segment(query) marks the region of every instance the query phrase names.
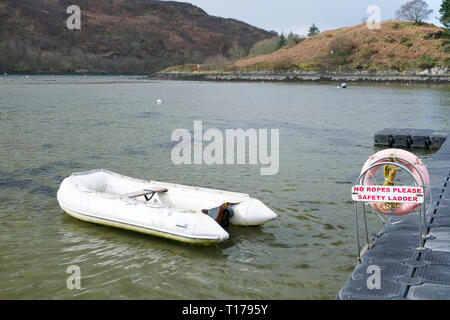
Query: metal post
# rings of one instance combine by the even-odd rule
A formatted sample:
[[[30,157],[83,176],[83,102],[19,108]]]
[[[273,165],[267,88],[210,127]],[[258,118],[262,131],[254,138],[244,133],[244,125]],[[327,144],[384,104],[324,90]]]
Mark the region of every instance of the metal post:
[[[427,224],[427,219],[426,212],[427,214],[426,207],[426,203],[425,199],[426,189],[425,190],[426,186],[424,184],[422,187],[424,191],[424,195],[423,210],[423,216],[424,230],[423,237],[424,239],[428,239],[429,238]],[[429,190],[430,194],[431,194],[431,189],[430,192]]]
[[[358,262],[361,262],[360,250],[361,246],[360,245],[359,232],[359,228],[358,211],[358,202],[355,202],[355,206],[356,220],[356,231],[357,237],[356,235],[357,241],[357,258]]]
[[[420,205],[419,208],[419,248],[418,246],[417,250],[422,251],[424,249],[423,246],[423,240],[422,223],[422,205]]]
[[[369,246],[369,241],[368,226],[367,222],[366,209],[363,203],[363,210],[364,218],[365,228],[366,238],[366,242]]]

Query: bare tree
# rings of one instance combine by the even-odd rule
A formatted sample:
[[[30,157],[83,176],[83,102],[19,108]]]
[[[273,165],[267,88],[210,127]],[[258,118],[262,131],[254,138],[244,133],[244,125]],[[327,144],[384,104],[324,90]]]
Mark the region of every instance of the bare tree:
[[[416,24],[418,24],[428,19],[433,10],[429,8],[428,4],[422,0],[412,0],[402,5],[396,12],[396,17],[402,19],[407,20]]]

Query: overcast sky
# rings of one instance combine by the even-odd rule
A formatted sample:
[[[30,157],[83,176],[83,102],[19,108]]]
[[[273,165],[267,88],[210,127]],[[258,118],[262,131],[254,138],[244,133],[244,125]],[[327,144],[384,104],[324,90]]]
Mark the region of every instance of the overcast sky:
[[[363,18],[367,16],[366,11],[370,5],[376,5],[381,8],[381,21],[395,18],[395,11],[407,0],[292,0],[181,0],[184,2],[189,2],[201,8],[211,15],[229,18],[234,18],[264,29],[287,33],[292,32],[305,36],[313,22],[318,26],[321,31],[359,24],[363,22]],[[430,17],[429,22],[440,25],[438,20],[439,10],[442,0],[425,0],[434,11]]]

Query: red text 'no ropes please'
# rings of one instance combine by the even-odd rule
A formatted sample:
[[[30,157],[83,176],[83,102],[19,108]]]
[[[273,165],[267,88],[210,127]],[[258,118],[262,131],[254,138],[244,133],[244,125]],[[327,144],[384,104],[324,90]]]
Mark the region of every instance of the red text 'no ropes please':
[[[407,203],[413,203],[420,204],[424,202],[424,195],[422,187],[414,186],[368,186],[358,185],[352,187],[352,198],[354,201],[367,202],[384,202]]]

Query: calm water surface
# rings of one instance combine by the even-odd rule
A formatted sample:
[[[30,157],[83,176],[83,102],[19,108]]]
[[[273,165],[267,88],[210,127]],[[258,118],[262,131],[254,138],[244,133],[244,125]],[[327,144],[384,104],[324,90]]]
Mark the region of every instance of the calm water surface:
[[[353,206],[350,200],[350,188],[366,159],[377,150],[373,146],[373,134],[384,127],[406,127],[450,130],[450,86],[351,85],[348,90],[338,90],[334,84],[302,84],[183,82],[156,82],[128,83],[76,81],[45,83],[8,82],[4,76],[0,81],[0,299],[334,299],[355,266]],[[211,247],[196,247],[139,234],[81,222],[60,213],[55,194],[62,180],[73,172],[105,168],[128,176],[243,192],[261,200],[279,214],[279,219],[259,228],[229,227],[230,240]],[[192,132],[194,120],[202,120],[205,128],[280,129],[280,170],[276,176],[260,176],[260,167],[249,165],[173,165],[170,158],[172,130],[185,128]],[[75,264],[81,268],[81,290],[68,290],[66,268]],[[381,226],[376,218],[371,217],[370,228],[376,232]],[[418,155],[428,158],[430,153],[417,151]],[[161,106],[156,104],[157,99],[163,99]]]

